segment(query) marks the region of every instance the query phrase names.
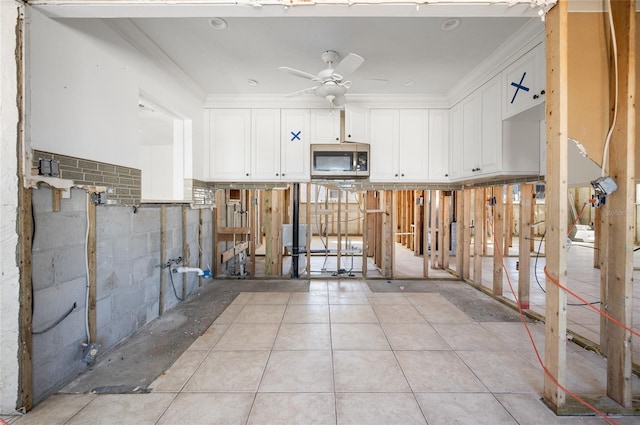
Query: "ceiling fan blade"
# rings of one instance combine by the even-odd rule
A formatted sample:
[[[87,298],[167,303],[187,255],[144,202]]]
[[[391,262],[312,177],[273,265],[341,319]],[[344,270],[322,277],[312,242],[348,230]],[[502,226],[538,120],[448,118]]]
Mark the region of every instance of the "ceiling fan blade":
[[[303,78],[313,80],[317,80],[317,76],[303,71],[284,66],[282,66],[278,68],[278,69],[284,72]]]
[[[346,104],[346,99],[344,95],[337,95],[333,100],[333,102],[334,106],[338,107],[343,106]]]
[[[293,97],[306,94],[312,93],[320,86],[313,86],[315,87],[311,87],[304,89],[285,95],[285,97]]]
[[[354,53],[350,53],[339,62],[336,66],[334,70],[334,74],[339,74],[345,76],[353,72],[358,68],[359,68],[364,61],[362,57]]]

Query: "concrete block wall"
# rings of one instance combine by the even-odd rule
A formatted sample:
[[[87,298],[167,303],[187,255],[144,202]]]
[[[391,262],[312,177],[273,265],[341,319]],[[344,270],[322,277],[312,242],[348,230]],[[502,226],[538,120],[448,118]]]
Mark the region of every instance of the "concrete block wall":
[[[76,303],[77,308],[57,326],[42,334],[33,336],[34,402],[39,402],[69,382],[88,367],[82,360],[82,343],[86,341],[86,263],[85,250],[87,194],[84,190],[72,189],[71,198],[61,200],[61,211],[53,213],[51,205],[51,189],[33,190],[35,228],[33,254],[34,307],[33,330],[42,330],[57,320]],[[97,341],[101,346],[99,356],[129,337],[159,315],[161,273],[167,273],[164,303],[165,311],[181,302],[174,295],[168,269],[158,269],[161,259],[161,205],[144,205],[138,208],[115,206],[98,206],[96,211],[97,301]],[[199,211],[186,206],[189,266],[198,268],[199,250],[203,249],[203,269],[211,263],[212,241],[212,213],[210,209],[203,210],[202,243],[199,243]],[[183,253],[182,205],[166,205],[166,258],[186,257]],[[200,285],[197,273],[187,273],[187,293],[191,294]],[[178,296],[182,296],[183,275],[174,273],[173,278]],[[203,285],[211,284],[211,279],[203,279]]]

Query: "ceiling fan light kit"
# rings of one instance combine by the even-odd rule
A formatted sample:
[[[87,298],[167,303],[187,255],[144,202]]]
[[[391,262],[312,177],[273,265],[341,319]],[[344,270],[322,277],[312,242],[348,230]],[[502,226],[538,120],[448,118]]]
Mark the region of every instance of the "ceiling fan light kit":
[[[354,53],[350,53],[337,62],[340,57],[336,51],[328,50],[322,53],[321,58],[327,67],[314,75],[314,74],[284,66],[278,68],[282,71],[303,78],[319,83],[317,85],[291,93],[286,97],[291,97],[311,93],[324,98],[328,100],[331,108],[343,106],[346,102],[345,94],[351,85],[351,81],[344,81],[344,77],[353,72],[365,61],[362,57]]]

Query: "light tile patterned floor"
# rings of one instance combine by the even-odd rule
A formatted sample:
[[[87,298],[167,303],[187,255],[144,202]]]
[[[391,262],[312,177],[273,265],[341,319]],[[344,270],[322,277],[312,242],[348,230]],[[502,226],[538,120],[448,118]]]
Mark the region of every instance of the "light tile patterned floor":
[[[242,293],[203,335],[154,383],[150,394],[112,395],[54,395],[14,423],[19,425],[40,424],[173,424],[188,425],[221,424],[340,424],[374,425],[439,424],[604,424],[604,420],[597,418],[557,418],[540,401],[544,377],[530,346],[522,324],[515,322],[476,322],[438,293],[372,293],[364,281],[311,281],[309,294],[269,293]],[[569,385],[581,393],[604,393],[605,362],[597,356],[571,344],[569,350]],[[544,343],[544,325],[532,323],[531,327],[536,343]],[[640,417],[622,417],[614,419],[620,424],[640,423]]]

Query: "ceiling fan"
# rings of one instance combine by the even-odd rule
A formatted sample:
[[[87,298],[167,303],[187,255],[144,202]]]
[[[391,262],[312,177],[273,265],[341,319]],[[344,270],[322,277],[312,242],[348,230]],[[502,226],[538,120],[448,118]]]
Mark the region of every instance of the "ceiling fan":
[[[292,68],[283,66],[278,68],[281,71],[317,82],[315,86],[311,87],[288,94],[287,97],[291,97],[310,93],[314,93],[319,96],[327,99],[330,103],[332,108],[335,106],[339,107],[344,105],[346,101],[344,94],[351,85],[351,81],[343,81],[344,77],[353,72],[365,61],[362,57],[354,53],[350,53],[337,63],[336,62],[340,57],[338,53],[331,50],[327,50],[321,54],[322,60],[327,64],[327,68],[323,69],[316,75]]]

